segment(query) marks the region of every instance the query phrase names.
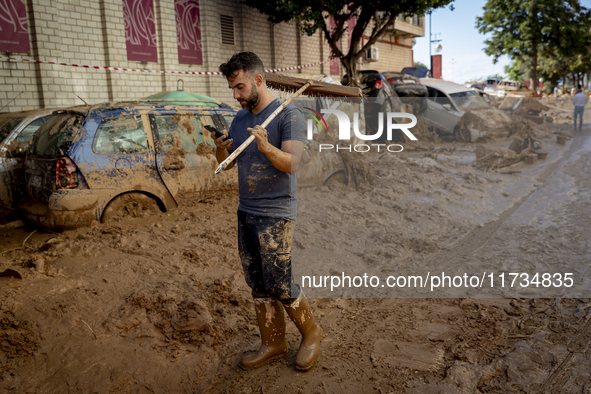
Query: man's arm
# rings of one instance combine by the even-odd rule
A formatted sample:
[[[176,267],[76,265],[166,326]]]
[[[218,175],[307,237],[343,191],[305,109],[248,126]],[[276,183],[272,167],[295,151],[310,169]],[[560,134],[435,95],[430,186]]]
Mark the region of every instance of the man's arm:
[[[268,142],[267,133],[266,129],[260,126],[256,126],[252,128],[247,129],[255,138],[258,145],[258,149],[265,154],[265,155],[278,170],[294,175],[299,165],[304,147],[304,143],[300,141],[294,140],[283,141],[281,145],[281,149],[276,148]]]

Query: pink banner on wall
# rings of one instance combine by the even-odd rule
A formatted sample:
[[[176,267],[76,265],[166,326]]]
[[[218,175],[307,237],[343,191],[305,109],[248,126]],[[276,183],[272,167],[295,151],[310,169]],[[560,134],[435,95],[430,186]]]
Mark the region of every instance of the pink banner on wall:
[[[340,69],[339,64],[340,62],[338,58],[335,58],[330,60],[329,67],[329,71],[330,75],[339,75],[340,73]],[[336,26],[336,25],[333,18],[329,16],[329,29],[332,35],[332,33]],[[331,48],[330,51],[330,56],[333,56],[333,52]],[[337,41],[337,47],[339,46]]]
[[[153,62],[157,62],[157,42],[153,0],[123,0],[123,9],[125,29],[125,34],[128,60],[132,61]]]
[[[30,53],[28,27],[26,13],[26,8],[24,0],[0,0],[0,52],[7,52]]]
[[[180,64],[187,64],[202,65],[202,49],[201,32],[199,8],[199,4],[198,0],[175,0],[176,22],[177,35],[178,57]]]

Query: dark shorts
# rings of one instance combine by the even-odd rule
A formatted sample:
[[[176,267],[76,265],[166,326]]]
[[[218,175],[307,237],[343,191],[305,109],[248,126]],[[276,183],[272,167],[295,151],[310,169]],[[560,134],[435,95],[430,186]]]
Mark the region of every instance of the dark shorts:
[[[251,287],[254,298],[274,298],[285,304],[291,304],[300,295],[300,286],[294,283],[291,264],[292,229],[293,222],[288,219],[262,216],[248,213],[238,210],[238,247],[246,282]]]

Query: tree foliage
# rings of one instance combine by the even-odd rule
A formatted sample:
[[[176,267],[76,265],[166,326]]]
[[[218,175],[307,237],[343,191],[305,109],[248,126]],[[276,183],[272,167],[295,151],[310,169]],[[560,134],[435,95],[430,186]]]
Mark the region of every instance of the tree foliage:
[[[571,57],[585,50],[589,45],[589,11],[576,0],[488,0],[484,8],[483,16],[477,18],[476,26],[481,34],[492,34],[486,41],[485,53],[493,58],[495,64],[500,56],[507,55],[514,60],[518,60],[522,63],[529,62],[529,77],[533,87],[537,78],[538,60],[540,56],[550,59],[554,56]]]
[[[428,70],[429,69],[431,68],[429,67],[423,63],[419,61],[414,61],[414,67],[423,68]]]
[[[318,31],[322,32],[332,51],[334,57],[338,57],[349,75],[357,76],[356,70],[357,60],[382,36],[392,30],[395,18],[399,15],[409,16],[422,15],[430,10],[449,5],[454,0],[269,0],[265,1],[255,0],[244,0],[245,4],[269,16],[271,23],[294,22],[298,23],[302,32],[310,36]],[[337,45],[347,30],[349,20],[353,20],[355,24],[351,34],[349,47],[347,51]],[[361,45],[363,35],[368,35],[369,39]],[[329,16],[334,20],[334,26],[330,27]]]
[[[504,75],[502,75],[498,73],[494,74],[493,74],[486,77],[485,79],[494,79],[501,80],[505,78]]]

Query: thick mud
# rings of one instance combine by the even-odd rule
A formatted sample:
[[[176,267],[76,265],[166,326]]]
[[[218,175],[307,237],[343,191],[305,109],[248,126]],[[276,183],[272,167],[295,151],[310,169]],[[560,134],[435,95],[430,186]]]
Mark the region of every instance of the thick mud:
[[[176,210],[57,233],[29,227],[0,229],[0,274],[8,268],[20,272],[22,279],[0,275],[0,392],[53,393],[76,392],[263,393],[587,393],[591,387],[591,297],[569,298],[568,292],[556,298],[524,298],[518,294],[498,294],[497,298],[430,298],[420,293],[414,298],[334,298],[334,293],[309,298],[324,333],[321,353],[313,369],[303,374],[293,368],[300,337],[293,323],[287,322],[288,355],[258,369],[246,372],[237,367],[242,353],[256,349],[260,341],[252,297],[243,276],[237,250],[236,231],[237,191],[229,191],[186,202]],[[419,266],[437,258],[478,263],[489,269],[501,261],[524,258],[546,264],[580,257],[580,267],[586,266],[591,226],[588,220],[589,155],[584,148],[591,138],[591,129],[584,129],[563,147],[556,144],[553,132],[544,126],[534,130],[549,157],[532,167],[520,162],[510,174],[476,169],[475,144],[430,142],[402,156],[383,155],[377,158],[381,166],[366,166],[358,176],[371,181],[346,186],[339,181],[299,190],[299,211],[294,232],[294,250],[314,256],[315,249],[327,249],[335,253],[357,251],[362,260],[386,271],[393,266],[380,265],[384,257],[400,265]],[[487,149],[508,148],[510,138],[486,143]],[[383,249],[369,249],[364,242],[373,237],[381,237]],[[346,217],[364,218],[353,227],[343,224]],[[553,117],[567,116],[568,109],[553,108]],[[318,220],[321,212],[329,212],[328,221]],[[328,276],[331,266],[316,267]],[[374,189],[386,179],[389,187]],[[387,231],[378,231],[387,222]],[[582,267],[579,276],[588,275]]]

